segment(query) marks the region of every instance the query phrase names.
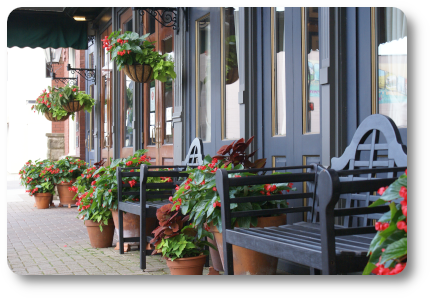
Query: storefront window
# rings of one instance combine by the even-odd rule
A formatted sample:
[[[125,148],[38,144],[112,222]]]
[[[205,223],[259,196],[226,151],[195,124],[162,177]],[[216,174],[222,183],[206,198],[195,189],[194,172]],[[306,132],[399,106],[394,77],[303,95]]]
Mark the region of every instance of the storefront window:
[[[197,121],[197,127],[196,131],[198,136],[204,141],[211,141],[211,62],[210,39],[210,16],[206,16],[203,18],[196,21],[196,91],[197,109],[196,113]]]
[[[235,7],[223,8],[222,22],[224,25],[221,36],[222,36],[224,43],[224,48],[222,54],[224,61],[224,65],[222,65],[223,95],[222,110],[223,132],[222,139],[240,139],[240,125],[239,94],[239,8]]]
[[[173,125],[172,121],[173,111],[173,81],[170,76],[164,84],[164,103],[165,135],[164,144],[173,144]],[[172,61],[174,60],[173,47],[173,38],[171,37],[164,41],[163,40],[164,46],[164,53],[168,53],[166,59]]]
[[[378,91],[377,112],[389,117],[395,122],[398,127],[407,127],[407,25],[406,18],[403,12],[396,8],[377,8],[377,29],[376,33],[377,39],[377,79]]]
[[[286,96],[285,61],[284,27],[284,7],[277,7],[272,9],[272,129],[273,135],[286,135]]]
[[[125,81],[126,85],[124,99],[125,97],[124,109],[124,113],[123,118],[125,122],[123,128],[124,126],[124,147],[132,147],[133,145],[133,128],[132,124],[133,120],[133,98],[134,82],[127,76],[125,76]]]
[[[303,82],[304,86],[303,95],[303,133],[320,133],[320,96],[319,89],[320,85],[319,78],[319,39],[318,16],[318,7],[310,7],[308,8],[304,8],[302,38],[304,51],[303,56]]]
[[[155,81],[151,81],[150,83],[149,94],[149,134],[150,138],[148,144],[149,145],[155,145],[156,141],[155,137],[156,117],[156,106],[155,93],[156,95],[155,88]]]

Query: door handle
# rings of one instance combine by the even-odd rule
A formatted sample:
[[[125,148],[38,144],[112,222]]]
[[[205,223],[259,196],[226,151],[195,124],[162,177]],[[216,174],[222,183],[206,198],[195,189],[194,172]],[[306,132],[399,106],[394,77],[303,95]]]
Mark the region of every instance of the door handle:
[[[105,146],[103,147],[108,148],[110,147],[109,138],[110,135],[108,133],[105,137]]]

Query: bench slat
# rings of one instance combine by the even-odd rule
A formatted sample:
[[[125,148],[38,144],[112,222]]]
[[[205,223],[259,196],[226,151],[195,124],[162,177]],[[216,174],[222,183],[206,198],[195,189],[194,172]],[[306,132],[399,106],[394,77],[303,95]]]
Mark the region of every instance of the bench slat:
[[[368,240],[363,238],[358,238],[351,237],[347,238],[341,237],[336,237],[336,249],[341,250],[360,251],[360,252],[368,250],[369,244]],[[316,233],[309,232],[304,229],[295,227],[290,225],[291,226],[283,226],[279,227],[279,230],[288,233],[295,235],[297,237],[309,237],[317,240],[319,245],[321,245],[321,237],[320,232]]]
[[[244,211],[232,212],[231,215],[234,219],[234,217],[257,216],[262,216],[272,214],[278,214],[304,212],[312,211],[312,207],[308,206],[309,207],[296,207],[288,208],[270,209],[258,210]]]
[[[118,204],[118,209],[122,211],[128,212],[137,215],[141,216],[141,211],[140,204],[136,203],[127,202],[123,202],[119,201]]]
[[[294,262],[320,269],[322,268],[321,252],[319,251],[303,247],[299,245],[287,244],[272,239],[262,238],[257,236],[244,234],[236,230],[226,230],[226,241],[231,244],[257,251],[257,252],[266,253],[270,251],[270,255],[283,259],[290,260]]]
[[[289,174],[269,175],[257,176],[241,177],[229,178],[229,182],[230,186],[260,185],[263,184],[285,183],[298,182],[311,182],[315,180],[315,173],[295,173],[293,174]]]
[[[366,214],[383,213],[384,213],[390,210],[389,206],[385,205],[382,206],[372,207],[373,208],[365,207],[356,207],[348,208],[334,209],[334,216],[358,215]]]
[[[232,198],[230,200],[231,203],[235,203],[254,202],[261,202],[275,200],[285,200],[296,199],[311,198],[313,197],[313,193],[308,192],[310,193],[295,193],[283,194],[279,194],[268,196],[267,195],[259,196],[242,197]]]
[[[349,228],[339,229],[335,229],[335,236],[342,236],[349,235],[364,234],[371,233],[375,231],[375,227],[359,227],[357,228]]]
[[[340,194],[350,193],[375,191],[379,189],[380,187],[384,187],[389,185],[393,183],[398,178],[384,178],[380,179],[374,179],[363,181],[350,181],[340,182]]]
[[[284,227],[282,228],[272,227],[268,228],[264,228],[265,231],[261,231],[261,233],[277,235],[280,237],[284,238],[298,241],[305,242],[316,245],[321,248],[321,235],[319,234],[312,236],[314,237],[309,237],[309,235],[303,236],[298,233],[297,234],[297,230],[289,229]],[[341,251],[351,251],[357,254],[357,253],[361,255],[363,251],[367,252],[368,247],[369,246],[361,242],[355,242],[344,239],[338,238],[340,239],[336,239],[336,250]]]

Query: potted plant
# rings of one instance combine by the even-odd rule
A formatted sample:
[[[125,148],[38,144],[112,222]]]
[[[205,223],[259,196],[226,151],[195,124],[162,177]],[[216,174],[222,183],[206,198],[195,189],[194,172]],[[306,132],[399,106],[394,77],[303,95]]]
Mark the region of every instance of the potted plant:
[[[190,214],[190,221],[194,224],[200,237],[205,229],[214,234],[219,253],[223,263],[222,233],[222,227],[220,205],[220,198],[216,188],[215,175],[217,168],[223,168],[230,170],[241,170],[247,168],[262,168],[265,164],[265,159],[260,159],[252,162],[248,159],[256,153],[246,154],[245,151],[254,138],[252,136],[246,143],[243,138],[228,145],[222,146],[214,157],[206,156],[202,165],[194,169],[188,169],[189,178],[180,185],[172,198],[173,208],[180,208],[183,214]],[[235,268],[235,274],[244,274],[248,272],[255,274],[276,274],[277,259],[246,249],[234,246],[233,251],[237,264],[244,264],[241,269]],[[268,196],[286,191],[296,190],[291,183],[280,183],[271,185],[259,185],[251,187],[230,187],[230,193],[237,197],[251,196],[263,194]],[[276,226],[286,224],[286,217],[284,213],[283,215],[271,217],[242,217],[235,219],[232,224],[242,228]],[[287,208],[289,204],[281,200],[256,203],[231,203],[231,209],[237,211],[271,209],[280,207]],[[248,173],[234,174],[234,177],[242,177],[256,174]]]
[[[56,184],[60,201],[59,208],[66,204],[70,208],[73,203],[74,203],[73,199],[77,194],[75,190],[71,188],[77,177],[78,177],[87,169],[88,165],[85,161],[68,156],[55,162],[54,168],[56,169],[57,173],[54,177],[54,183]]]
[[[54,93],[58,89],[54,88],[48,87],[48,93],[45,88],[40,95],[36,100],[36,104],[32,105],[31,109],[35,112],[42,113],[44,114],[47,120],[54,122],[63,121],[67,120],[70,115],[62,106],[54,102]],[[72,115],[72,119],[74,119],[74,115]]]
[[[91,112],[92,108],[95,104],[95,100],[89,95],[82,91],[79,91],[79,87],[74,85],[72,86],[67,85],[53,91],[53,99],[55,103],[63,108],[66,112],[73,113],[84,109],[88,112]]]
[[[363,275],[367,275],[371,273],[378,275],[394,275],[403,271],[407,263],[407,171],[394,182],[390,186],[379,189],[380,198],[368,207],[373,207],[381,205],[389,202],[390,210],[381,217],[375,225],[375,228],[377,232],[370,245],[368,255],[370,256],[368,263],[363,271]],[[398,204],[392,201],[402,197],[404,199]]]
[[[125,73],[132,81],[144,83],[152,81],[154,79],[165,83],[169,76],[174,79],[176,78],[176,74],[174,71],[174,62],[168,59],[168,54],[161,55],[160,53],[155,50],[154,42],[147,41],[146,39],[150,34],[146,34],[142,36],[135,32],[127,31],[121,35],[121,31],[114,31],[103,39],[103,48],[106,48],[111,54],[111,59],[116,61],[118,71],[119,70],[124,69]]]
[[[76,196],[78,201],[77,205],[81,207],[78,209],[87,226],[87,220],[93,220],[100,222],[98,214],[87,213],[92,207],[85,207],[90,202],[95,200],[99,206],[96,207],[104,210],[101,219],[105,218],[109,219],[113,219],[113,223],[118,234],[118,213],[117,209],[118,203],[117,188],[118,190],[116,171],[117,167],[138,167],[143,163],[149,165],[150,157],[146,156],[147,149],[143,149],[136,152],[128,158],[116,159],[108,167],[90,168],[80,176],[74,184],[78,193],[83,194]],[[124,222],[124,237],[138,237],[140,234],[140,217],[130,213],[125,213],[123,218]],[[133,186],[139,183],[139,178],[131,177],[123,178],[122,183]],[[155,219],[147,219],[148,235],[156,225]],[[122,200],[126,201],[136,202],[140,199],[133,196],[123,196]],[[132,191],[137,189],[130,188]],[[107,207],[108,212],[104,211]],[[133,168],[129,171],[135,171]]]
[[[182,216],[178,210],[174,210],[173,204],[167,204],[158,209],[156,215],[160,225],[153,231],[154,237],[150,242],[154,244],[155,248],[152,254],[161,253],[166,260],[167,265],[171,271],[171,275],[202,275],[203,269],[208,252],[204,249],[205,245],[210,246],[214,249],[216,249],[213,245],[203,240],[203,236],[213,239],[213,235],[207,231],[203,231],[200,237],[192,224],[184,226],[184,223],[188,220],[189,216]]]
[[[35,196],[35,204],[38,209],[45,209],[49,208],[52,202],[54,191],[55,186],[53,181],[53,177],[57,172],[54,168],[54,166],[50,160],[45,160],[39,161],[37,160],[33,163],[30,159],[19,172],[21,181],[21,184],[27,188],[26,191],[31,196]]]

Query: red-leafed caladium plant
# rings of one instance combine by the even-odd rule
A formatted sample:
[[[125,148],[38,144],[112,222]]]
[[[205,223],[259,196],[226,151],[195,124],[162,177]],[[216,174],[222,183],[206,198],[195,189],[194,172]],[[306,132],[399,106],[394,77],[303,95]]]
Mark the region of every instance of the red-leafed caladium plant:
[[[256,150],[249,154],[246,154],[245,152],[251,143],[254,138],[254,135],[246,141],[242,138],[236,141],[234,141],[229,145],[225,145],[220,148],[217,152],[218,155],[214,156],[217,160],[222,160],[225,166],[228,166],[231,162],[234,168],[237,164],[242,164],[246,168],[263,168],[266,163],[266,158],[256,160],[255,162],[251,162],[249,159],[253,157],[257,150]]]
[[[390,211],[384,214],[375,225],[375,229],[378,231],[370,245],[368,255],[370,255],[369,261],[363,272],[363,276],[372,273],[379,275],[394,275],[400,273],[406,267],[407,259],[407,169],[404,175],[402,175],[393,183],[388,187],[381,188],[378,192],[381,197],[368,207],[380,206],[390,201]],[[403,198],[399,205],[391,201],[399,198]]]
[[[206,232],[200,237],[197,236],[197,232],[193,227],[193,225],[188,225],[184,227],[185,222],[189,219],[189,216],[183,216],[177,211],[172,211],[173,204],[167,204],[158,209],[156,215],[160,225],[153,231],[154,237],[150,243],[154,244],[155,248],[152,254],[161,253],[166,258],[173,261],[177,258],[195,257],[201,255],[207,255],[208,251],[203,248],[206,245],[216,249],[212,244],[202,240],[202,237],[208,237],[213,239],[213,234]]]

